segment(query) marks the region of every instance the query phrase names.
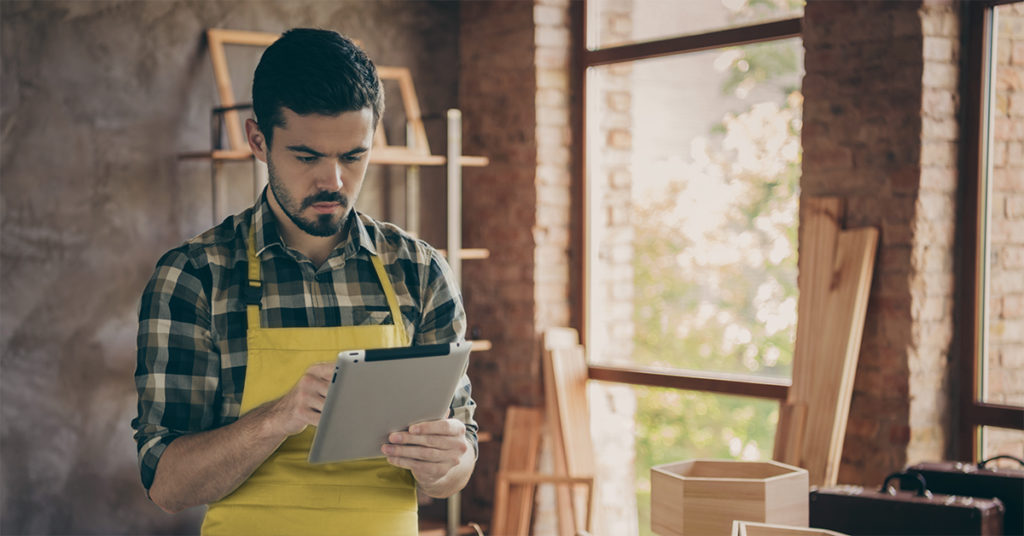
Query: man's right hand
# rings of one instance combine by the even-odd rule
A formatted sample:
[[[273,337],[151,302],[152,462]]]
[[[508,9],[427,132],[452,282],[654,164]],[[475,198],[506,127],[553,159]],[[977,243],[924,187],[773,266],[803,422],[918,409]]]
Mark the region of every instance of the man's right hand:
[[[334,363],[318,363],[309,367],[290,391],[280,398],[257,407],[230,424],[202,432],[181,436],[170,443],[161,457],[150,492],[151,499],[164,510],[173,513],[187,508],[220,500],[239,486],[291,435],[301,432],[309,425],[318,424],[333,373]]]
[[[303,432],[308,425],[318,425],[334,370],[334,363],[326,362],[311,365],[289,392],[277,400],[267,403],[265,409],[269,414],[270,420],[278,432],[283,433],[289,436]]]

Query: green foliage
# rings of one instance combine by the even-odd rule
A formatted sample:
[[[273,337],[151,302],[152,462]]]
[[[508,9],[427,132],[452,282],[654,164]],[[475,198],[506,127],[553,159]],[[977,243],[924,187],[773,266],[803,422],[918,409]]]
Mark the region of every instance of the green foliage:
[[[792,43],[772,43],[722,50],[730,59],[721,94],[740,97],[756,90],[762,102],[727,115],[709,129],[702,167],[664,179],[664,189],[634,203],[634,363],[643,366],[790,377],[795,333],[797,224],[800,166],[799,138],[801,101],[798,88],[801,57]],[[641,534],[649,533],[649,470],[654,465],[695,458],[762,459],[771,452],[779,406],[774,401],[665,389],[637,389],[636,471]],[[780,2],[790,6],[795,3],[784,0],[747,0],[751,9],[778,9]],[[765,102],[767,90],[777,90],[777,102]],[[718,220],[714,227],[701,227],[711,217]],[[689,154],[692,148],[680,147],[680,154]]]

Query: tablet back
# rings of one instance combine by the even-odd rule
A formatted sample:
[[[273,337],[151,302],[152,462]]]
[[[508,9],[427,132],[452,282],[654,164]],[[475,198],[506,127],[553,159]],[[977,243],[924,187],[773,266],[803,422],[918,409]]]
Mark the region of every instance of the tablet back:
[[[373,350],[344,351],[339,354],[334,376],[309,456],[309,463],[327,463],[364,458],[382,457],[381,448],[390,433],[406,429],[413,423],[446,418],[453,395],[461,377],[467,369],[471,343],[466,340],[456,343]]]

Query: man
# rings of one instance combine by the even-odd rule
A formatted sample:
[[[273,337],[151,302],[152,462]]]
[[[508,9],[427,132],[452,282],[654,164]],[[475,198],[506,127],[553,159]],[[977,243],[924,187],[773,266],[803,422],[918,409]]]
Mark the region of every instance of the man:
[[[269,166],[269,185],[255,206],[165,254],[141,299],[136,380],[140,412],[134,421],[143,483],[153,501],[168,512],[209,503],[203,534],[417,534],[415,486],[434,497],[447,497],[465,486],[476,462],[476,427],[468,377],[464,376],[451,404],[451,418],[414,425],[408,431],[391,434],[378,459],[323,465],[308,465],[306,458],[331,378],[338,350],[452,342],[465,336],[465,312],[450,269],[435,249],[394,227],[353,210],[367,167],[374,133],[384,106],[382,88],[373,63],[350,40],[330,31],[295,28],[266,49],[253,78],[254,120],[246,121],[246,136],[254,155]]]

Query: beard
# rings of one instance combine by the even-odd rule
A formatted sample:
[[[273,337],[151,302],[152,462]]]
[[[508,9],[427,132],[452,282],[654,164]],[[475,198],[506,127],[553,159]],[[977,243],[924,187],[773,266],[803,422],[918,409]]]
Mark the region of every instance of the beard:
[[[267,157],[268,175],[268,183],[276,199],[284,212],[293,223],[301,230],[310,235],[320,237],[328,237],[336,235],[343,230],[350,207],[348,197],[339,192],[321,191],[300,201],[293,198],[277,175],[273,164],[268,153]],[[339,203],[345,210],[342,215],[338,216],[334,214],[320,214],[312,218],[305,218],[301,216],[301,212],[318,202],[330,202]]]

